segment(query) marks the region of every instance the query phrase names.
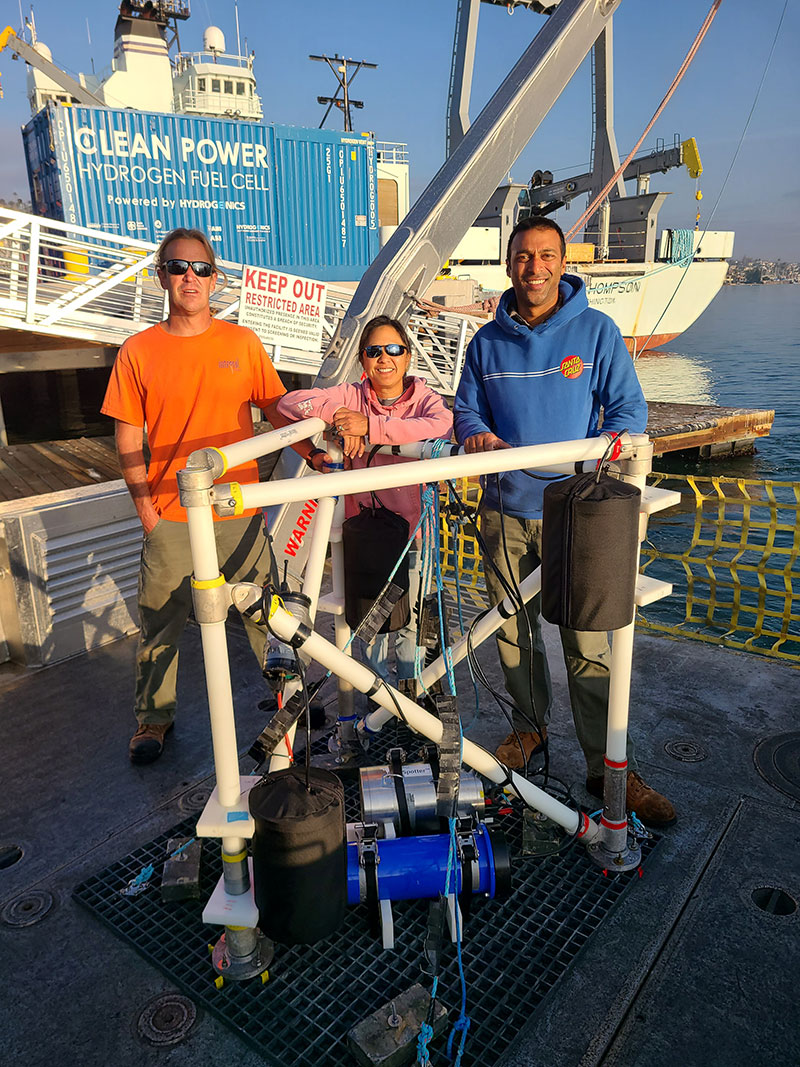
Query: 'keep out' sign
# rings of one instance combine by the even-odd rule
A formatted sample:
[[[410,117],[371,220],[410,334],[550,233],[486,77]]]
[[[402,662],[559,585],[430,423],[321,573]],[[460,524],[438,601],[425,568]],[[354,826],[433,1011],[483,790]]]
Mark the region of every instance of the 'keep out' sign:
[[[240,295],[239,324],[253,329],[264,343],[311,352],[319,352],[321,348],[323,315],[326,301],[326,285],[321,282],[266,269],[244,266]]]

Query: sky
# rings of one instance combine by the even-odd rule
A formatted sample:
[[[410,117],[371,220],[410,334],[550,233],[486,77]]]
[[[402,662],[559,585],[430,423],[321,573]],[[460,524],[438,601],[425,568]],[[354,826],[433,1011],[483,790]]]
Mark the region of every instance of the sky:
[[[696,188],[702,192],[700,226],[736,232],[734,255],[800,261],[800,88],[796,59],[800,43],[800,3],[782,0],[725,0],[693,63],[643,148],[695,136],[705,171],[697,183],[682,169],[653,177],[650,190],[671,191],[660,217],[661,227],[692,228],[697,207]],[[298,4],[265,0],[240,0],[238,7],[242,47],[256,52],[255,71],[267,122],[319,127],[324,111],[316,96],[333,94],[337,85],[327,65],[308,60],[309,54],[340,55],[377,64],[377,70],[360,70],[350,92],[366,106],[353,114],[355,130],[371,130],[379,140],[405,142],[410,150],[412,203],[436,173],[444,160],[447,95],[457,0],[305,0]],[[635,142],[657,108],[712,3],[707,0],[623,0],[614,17],[616,139],[622,157]],[[550,169],[558,179],[587,169],[590,154],[591,114],[590,67],[586,59],[511,171],[514,181],[527,181],[535,169]],[[79,11],[59,0],[37,0],[35,14],[39,38],[50,46],[55,62],[73,74],[111,66],[116,0],[83,0]],[[546,19],[519,7],[510,15],[505,6],[481,4],[470,112],[474,119]],[[25,91],[25,65],[0,52],[0,145],[0,197],[29,196],[19,128],[30,118]],[[181,26],[181,46],[185,51],[200,50],[204,27],[213,23],[225,32],[227,51],[236,51],[234,0],[191,0],[192,18]],[[7,0],[1,19],[20,29],[19,0]],[[578,216],[577,202],[555,216],[566,230]],[[762,78],[763,85],[736,162],[730,168]],[[341,112],[334,111],[325,126],[341,129]]]

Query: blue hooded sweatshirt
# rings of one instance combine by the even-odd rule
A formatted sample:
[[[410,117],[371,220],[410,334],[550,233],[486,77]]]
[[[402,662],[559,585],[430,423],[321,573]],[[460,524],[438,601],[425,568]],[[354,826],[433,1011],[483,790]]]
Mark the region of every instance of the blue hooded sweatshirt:
[[[491,432],[511,446],[532,445],[597,437],[599,416],[603,408],[603,431],[643,433],[647,422],[647,407],[634,367],[617,326],[605,313],[589,308],[583,280],[567,273],[560,279],[561,308],[533,329],[510,317],[517,304],[513,288],[503,294],[494,320],[481,328],[469,344],[454,404],[454,430],[459,444],[475,434]],[[519,470],[500,475],[503,513],[522,518],[541,518],[542,494],[547,482],[534,479]],[[485,505],[499,511],[497,480],[491,475],[487,480]]]

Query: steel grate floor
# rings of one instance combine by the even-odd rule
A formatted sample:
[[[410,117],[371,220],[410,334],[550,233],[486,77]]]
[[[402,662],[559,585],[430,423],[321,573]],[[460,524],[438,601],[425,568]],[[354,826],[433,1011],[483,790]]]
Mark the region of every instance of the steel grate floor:
[[[201,923],[201,901],[161,902],[159,886],[169,838],[193,835],[194,816],[77,886],[74,897],[193,999],[233,1029],[275,1067],[344,1067],[353,1063],[345,1041],[349,1028],[418,980],[430,989],[430,978],[421,973],[422,945],[427,929],[427,901],[400,902],[394,905],[396,948],[386,952],[368,933],[366,906],[351,907],[338,934],[314,945],[289,948],[278,945],[266,986],[257,979],[244,983],[227,982],[217,991],[207,946],[217,940],[221,929]],[[510,815],[494,817],[509,839],[514,864],[512,897],[503,903],[476,897],[464,931],[462,954],[467,986],[467,1012],[471,1020],[464,1062],[492,1065],[500,1057],[621,896],[638,880],[636,873],[606,878],[577,845],[554,857],[520,857],[521,816],[515,806]],[[455,946],[445,943],[438,995],[454,1020],[459,1012],[460,992]],[[204,841],[201,880],[202,901],[206,901],[222,873],[218,841]],[[156,868],[147,889],[136,897],[125,897],[119,892],[149,864]],[[414,752],[420,739],[411,740],[401,723],[386,728],[386,746],[406,742],[407,751]],[[357,812],[357,776],[344,777],[349,819]],[[446,1036],[431,1044],[432,1051],[443,1052]],[[655,842],[645,845],[645,861]]]

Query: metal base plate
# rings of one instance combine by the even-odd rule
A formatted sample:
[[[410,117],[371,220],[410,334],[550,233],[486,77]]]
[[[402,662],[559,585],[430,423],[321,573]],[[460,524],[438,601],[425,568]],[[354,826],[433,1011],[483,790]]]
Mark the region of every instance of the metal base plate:
[[[266,970],[274,957],[274,943],[258,931],[256,946],[253,953],[245,959],[237,959],[230,957],[224,933],[214,947],[212,954],[212,964],[217,973],[225,978],[234,981],[242,981],[262,975]]]

